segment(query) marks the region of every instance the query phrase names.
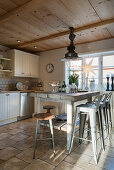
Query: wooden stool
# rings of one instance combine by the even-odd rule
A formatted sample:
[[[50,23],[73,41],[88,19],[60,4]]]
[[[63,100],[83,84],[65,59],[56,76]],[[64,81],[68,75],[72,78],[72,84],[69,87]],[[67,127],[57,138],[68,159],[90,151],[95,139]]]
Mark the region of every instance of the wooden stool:
[[[38,132],[38,122],[41,120],[49,120],[50,129],[51,133],[51,138],[47,138],[46,139],[47,140],[51,140],[50,139],[52,140],[52,145],[54,154],[55,154],[55,150],[54,137],[53,130],[52,119],[56,116],[50,113],[38,113],[40,114],[36,114],[32,117],[36,119],[36,126],[35,137],[34,148],[33,159],[35,159],[35,153],[37,145],[37,140],[45,140],[45,139],[38,139],[38,134],[42,134]]]
[[[43,109],[47,109],[47,113],[51,113],[50,109],[51,111],[51,109],[55,109],[55,106],[49,105],[45,105],[47,106],[43,106]]]

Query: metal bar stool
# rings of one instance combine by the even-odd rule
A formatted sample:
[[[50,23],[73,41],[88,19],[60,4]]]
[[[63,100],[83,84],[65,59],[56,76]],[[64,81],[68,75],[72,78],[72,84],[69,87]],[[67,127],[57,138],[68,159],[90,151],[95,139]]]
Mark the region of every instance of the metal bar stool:
[[[108,94],[109,93],[104,93],[102,96],[100,103],[99,110],[101,117],[102,128],[103,126],[102,130],[105,132],[106,130],[107,134],[106,137],[110,136],[109,135],[109,129],[108,116],[106,109],[106,101]]]
[[[35,139],[34,146],[33,159],[35,159],[35,153],[37,145],[37,140],[45,140],[45,139],[38,139],[38,134],[40,134],[42,133],[39,133],[38,128],[40,119],[41,120],[48,120],[49,122],[51,134],[51,138],[47,138],[46,139],[47,140],[51,140],[50,139],[52,140],[52,145],[54,154],[55,154],[55,150],[54,137],[53,130],[52,119],[56,116],[50,113],[38,113],[40,114],[36,114],[32,117],[36,119],[36,124]]]
[[[95,98],[95,99],[92,103],[82,104],[76,107],[76,112],[74,118],[74,122],[72,134],[71,140],[70,144],[69,153],[70,154],[73,144],[74,136],[75,138],[74,134],[78,131],[76,131],[76,124],[78,117],[78,115],[82,115],[80,116],[87,115],[88,115],[90,120],[91,134],[92,140],[88,140],[83,138],[84,126],[84,124],[85,120],[83,120],[82,123],[80,119],[80,124],[79,128],[80,132],[79,133],[79,137],[75,137],[78,138],[81,140],[91,141],[93,146],[93,152],[96,165],[97,163],[97,139],[98,141],[96,134],[96,120],[97,114],[98,112],[99,124],[101,123],[101,122],[99,114],[99,107],[100,101],[102,96],[100,95]],[[102,136],[102,131],[100,131],[101,135]],[[102,142],[103,142],[103,138],[102,137]],[[84,118],[85,119],[85,117],[87,116],[84,116]]]
[[[51,109],[55,109],[55,106],[49,105],[45,105],[47,106],[43,106],[43,109],[47,109],[47,113],[51,113]]]
[[[110,132],[112,128],[112,121],[111,110],[111,106],[110,102],[111,100],[112,92],[111,92],[109,93],[108,94],[106,100],[106,112],[108,116],[107,117],[108,127],[109,129],[108,130],[110,136]]]

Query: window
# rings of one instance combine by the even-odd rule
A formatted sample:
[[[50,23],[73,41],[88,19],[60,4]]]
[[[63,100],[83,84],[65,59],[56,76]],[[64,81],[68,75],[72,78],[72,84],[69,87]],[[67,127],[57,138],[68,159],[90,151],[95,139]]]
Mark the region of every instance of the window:
[[[91,81],[94,77],[95,81],[96,89],[98,86],[99,81],[98,83],[99,73],[99,58],[97,57],[90,57],[85,59],[85,63],[89,64],[92,60],[92,62],[91,67],[92,65],[92,70],[90,72],[88,76],[88,81],[89,79],[88,84],[89,86],[90,84],[90,79]]]
[[[92,70],[90,70],[94,72],[95,73],[90,72],[88,76],[88,87],[90,83],[90,80],[94,78],[95,80],[96,90],[101,89],[105,90],[106,88],[106,75],[109,74],[110,78],[112,73],[114,76],[114,51],[109,51],[111,52],[105,52],[96,54],[86,55],[79,56],[82,57],[82,60],[73,61],[69,62],[66,62],[66,80],[68,85],[69,79],[68,81],[68,76],[72,74],[74,71],[77,74],[79,74],[79,88],[84,89],[85,87],[85,82],[86,84],[85,78],[87,77],[86,73],[84,73],[83,69],[85,64],[89,64],[90,61],[93,60],[91,66],[92,66]]]
[[[74,72],[75,73],[79,75],[79,78],[78,87],[81,88],[82,82],[82,70],[81,65],[82,67],[82,60],[76,60],[78,61],[74,61],[66,62],[67,70],[68,73],[67,74],[68,78],[70,74],[71,76]],[[68,84],[67,82],[66,84]]]
[[[107,75],[111,77],[111,74],[114,74],[114,55],[109,55],[111,56],[103,56],[103,84],[106,89],[106,80],[107,82],[106,77]],[[110,82],[110,84],[111,84],[111,83]],[[110,86],[110,88],[111,88],[111,87]]]

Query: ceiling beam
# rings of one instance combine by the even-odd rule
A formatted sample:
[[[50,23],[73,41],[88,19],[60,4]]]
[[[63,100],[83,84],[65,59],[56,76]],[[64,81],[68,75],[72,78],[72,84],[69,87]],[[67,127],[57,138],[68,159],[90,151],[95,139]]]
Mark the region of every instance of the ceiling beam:
[[[66,31],[50,35],[45,37],[40,37],[42,38],[32,40],[21,44],[17,47],[22,47],[20,48],[28,46],[32,44],[47,40],[54,39],[52,38],[56,38],[67,35],[71,32],[68,30]],[[114,18],[106,20],[99,22],[95,23],[81,27],[78,28],[74,28],[74,32],[79,32],[87,30],[94,28],[101,27],[99,26],[104,26],[109,24],[114,23]]]
[[[75,43],[76,47],[78,45],[89,44],[87,43],[92,43],[100,41],[107,40],[114,39],[114,36],[110,38],[105,38],[97,40],[90,41],[79,43]],[[65,46],[54,47],[50,49],[39,51],[38,50],[39,53],[47,51],[59,49],[68,47],[66,46],[68,45],[63,45]]]
[[[24,13],[32,11],[36,9],[40,9],[41,8],[45,5],[51,1],[53,0],[31,0],[18,7],[8,12],[1,16],[0,17],[0,25],[6,22],[13,17],[17,17],[24,14]]]

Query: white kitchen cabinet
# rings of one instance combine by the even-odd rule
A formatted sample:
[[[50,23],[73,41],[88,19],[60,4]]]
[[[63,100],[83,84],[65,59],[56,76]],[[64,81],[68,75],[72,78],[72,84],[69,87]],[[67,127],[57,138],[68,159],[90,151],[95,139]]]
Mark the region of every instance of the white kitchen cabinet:
[[[19,100],[20,94],[18,93],[1,93],[0,96],[0,121],[1,121],[17,117],[18,115],[19,117]]]
[[[15,50],[15,49],[13,50],[9,50],[8,53],[9,59],[10,57],[13,61],[14,59],[14,63],[12,67],[15,68],[12,70],[14,70],[13,74],[15,75],[13,76],[24,77],[37,77],[38,79],[39,73],[39,56],[35,55],[25,52],[19,50]]]
[[[20,93],[9,93],[8,100],[8,118],[11,118],[19,116],[19,106],[20,102],[19,104],[20,99],[19,101],[20,97]]]
[[[30,73],[31,77],[39,77],[39,56],[38,56],[31,54],[30,55]]]
[[[17,76],[29,76],[30,74],[29,64],[30,60],[29,62],[29,57],[28,53],[23,52],[18,50],[14,50],[14,75]]]
[[[8,105],[7,98],[6,94],[2,93],[4,94],[0,94],[0,121],[7,119],[7,111]]]

